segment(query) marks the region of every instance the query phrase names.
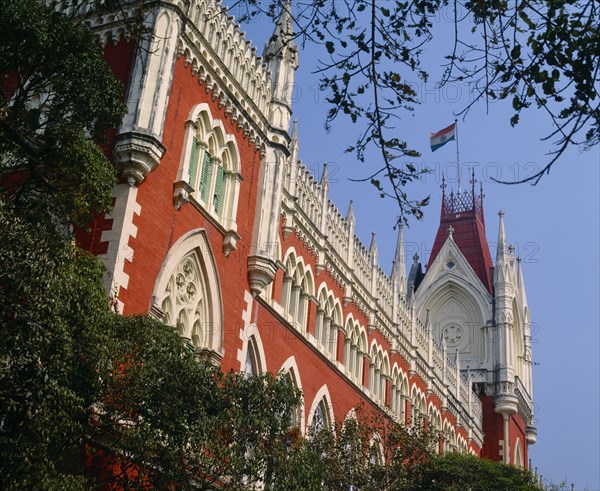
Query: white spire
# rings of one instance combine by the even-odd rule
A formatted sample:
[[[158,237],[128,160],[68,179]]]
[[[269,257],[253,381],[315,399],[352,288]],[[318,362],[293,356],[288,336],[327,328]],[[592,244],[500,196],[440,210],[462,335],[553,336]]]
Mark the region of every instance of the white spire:
[[[496,260],[496,264],[505,260],[506,254],[506,237],[503,218],[504,217],[504,213],[501,209],[498,214],[499,216],[499,227],[497,245]]]
[[[525,287],[522,268],[522,260],[519,256],[517,259],[517,286],[522,306],[524,307],[528,306]]]
[[[398,292],[404,294],[406,290],[406,271],[404,249],[403,224],[401,221],[398,226],[398,235],[394,259],[392,267],[391,276],[392,282],[398,287]]]
[[[328,192],[329,188],[327,166],[326,162],[323,167],[323,171],[320,182],[321,190],[321,219],[320,230],[323,235],[327,235],[327,223],[328,201]]]
[[[292,145],[298,145],[299,147],[298,138],[298,121],[299,120],[295,119],[293,121],[293,125],[291,137]]]
[[[502,283],[506,281],[507,272],[506,270],[507,254],[506,237],[503,218],[504,214],[504,211],[499,211],[499,226],[497,243],[496,260],[494,271],[494,283]]]
[[[375,232],[372,232],[372,237],[370,245],[369,251],[371,258],[372,263],[377,263],[378,249],[377,250],[376,240],[376,236]]]
[[[455,359],[456,367],[456,397],[460,402],[460,390],[461,384],[460,363],[460,355],[458,347],[456,349],[456,355]]]
[[[350,222],[354,223],[355,222],[355,218],[353,210],[353,202],[354,201],[350,200],[346,216],[346,220],[350,225]]]
[[[298,179],[298,172],[299,150],[300,150],[298,134],[298,124],[297,120],[293,120],[293,127],[290,141],[289,145],[290,159],[290,177],[289,188],[290,192],[294,197],[296,194],[296,186]]]
[[[266,44],[263,53],[263,57],[268,58],[279,55],[287,48],[297,51],[297,46],[294,40],[294,33],[291,0],[287,0],[282,7],[280,15],[276,22],[273,34]]]
[[[320,184],[323,189],[329,189],[328,176],[328,170],[326,161],[323,165],[323,170],[320,181]]]

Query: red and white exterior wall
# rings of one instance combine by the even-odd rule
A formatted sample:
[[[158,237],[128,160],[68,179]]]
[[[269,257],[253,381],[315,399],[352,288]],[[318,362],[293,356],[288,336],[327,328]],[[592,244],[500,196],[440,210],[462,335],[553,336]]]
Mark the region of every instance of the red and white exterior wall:
[[[352,204],[344,217],[329,199],[327,170],[317,181],[300,162],[296,127],[288,134],[291,113],[290,96],[299,53],[293,43],[267,46],[270,60],[257,59],[256,52],[224,10],[212,2],[155,1],[147,16],[155,37],[139,47],[123,36],[117,19],[90,17],[108,62],[124,84],[128,114],[113,138],[113,156],[122,181],[114,190],[114,209],[110,215],[96,218],[89,234],[79,236],[80,245],[98,255],[107,267],[106,287],[123,315],[150,313],[177,328],[201,356],[209,356],[225,370],[288,371],[303,394],[300,428],[345,418],[359,403],[408,424],[423,416],[446,435],[439,451],[461,451],[521,465],[527,464],[527,445],[536,441],[531,413],[531,378],[526,365],[517,367],[514,360],[526,360],[528,317],[520,267],[511,266],[510,250],[503,259],[507,276],[495,280],[495,289],[487,290],[450,234],[415,292],[409,287],[404,262],[403,232],[400,227],[395,264],[390,277],[379,266],[375,236],[368,249],[355,237]],[[284,12],[275,28],[281,43],[289,33],[289,12]],[[498,313],[497,291],[502,288],[504,314]],[[514,333],[518,323],[523,344]],[[448,270],[449,256],[455,266]]]

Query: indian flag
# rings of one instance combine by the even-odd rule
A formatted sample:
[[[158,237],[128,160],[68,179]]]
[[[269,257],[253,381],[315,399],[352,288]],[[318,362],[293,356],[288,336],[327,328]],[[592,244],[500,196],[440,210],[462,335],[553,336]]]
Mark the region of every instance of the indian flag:
[[[455,140],[456,122],[447,127],[435,133],[430,133],[430,144],[432,152],[433,152],[441,147],[451,140]]]

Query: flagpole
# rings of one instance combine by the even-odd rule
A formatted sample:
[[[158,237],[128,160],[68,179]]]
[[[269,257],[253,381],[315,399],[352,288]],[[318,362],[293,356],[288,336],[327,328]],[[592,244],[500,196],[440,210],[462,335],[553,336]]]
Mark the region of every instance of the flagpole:
[[[456,142],[457,162],[458,187],[458,193],[460,193],[460,188],[461,174],[459,160],[459,152],[458,131],[458,119],[455,119],[455,128]]]

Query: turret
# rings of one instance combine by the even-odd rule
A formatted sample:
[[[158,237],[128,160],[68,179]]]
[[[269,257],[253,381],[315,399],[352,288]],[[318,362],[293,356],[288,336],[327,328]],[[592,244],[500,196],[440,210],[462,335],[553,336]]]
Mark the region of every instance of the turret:
[[[528,392],[530,397],[533,397],[532,388],[533,388],[532,379],[532,367],[533,363],[532,356],[531,333],[531,328],[529,314],[529,309],[526,294],[523,275],[521,257],[517,258],[517,297],[519,304],[519,308],[523,315],[523,331],[524,351],[523,382]]]
[[[514,392],[515,368],[512,355],[514,348],[513,328],[514,324],[512,302],[514,291],[509,272],[514,258],[513,250],[507,249],[503,217],[504,213],[499,211],[499,221],[496,262],[494,273],[495,313],[496,343],[496,362],[494,411],[503,415],[503,459],[505,463],[510,463],[509,417],[518,411],[518,400]]]
[[[263,53],[263,57],[271,74],[272,94],[269,115],[269,121],[273,128],[287,132],[292,112],[291,105],[294,86],[295,72],[298,66],[298,48],[294,40],[293,21],[291,7],[291,1],[287,0],[283,6],[280,16],[276,23],[273,34],[265,46]]]
[[[518,298],[520,306],[523,310],[527,309],[528,305],[525,286],[524,281],[522,267],[522,261],[520,257],[517,260],[517,286]]]
[[[350,200],[349,205],[346,216],[346,220],[348,224],[348,226],[352,228],[354,232],[355,222],[355,218],[353,210],[353,202],[354,201]]]
[[[353,208],[353,203],[350,199],[346,216],[347,230],[347,237],[346,237],[348,245],[348,265],[351,270],[354,266],[354,244],[355,226],[356,222],[354,213]]]

